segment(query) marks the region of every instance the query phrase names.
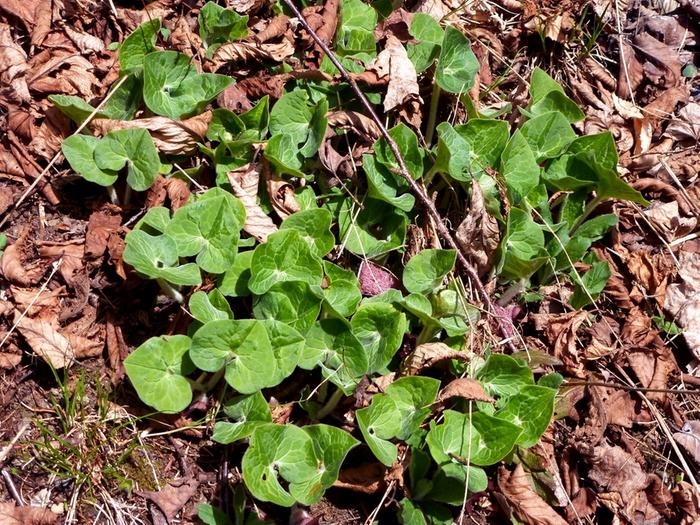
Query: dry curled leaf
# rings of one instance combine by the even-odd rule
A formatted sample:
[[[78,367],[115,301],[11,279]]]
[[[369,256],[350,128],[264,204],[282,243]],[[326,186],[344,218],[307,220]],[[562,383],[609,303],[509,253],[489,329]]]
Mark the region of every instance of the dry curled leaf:
[[[270,173],[270,170],[264,170],[266,187],[270,198],[270,202],[277,215],[283,220],[292,214],[301,210],[294,193],[294,187],[288,182]]]
[[[122,220],[120,207],[112,205],[106,205],[103,209],[93,212],[90,216],[88,222],[85,240],[85,256],[92,258],[96,258],[102,256],[105,252],[107,248],[109,237],[119,229]]]
[[[418,346],[412,354],[408,357],[403,365],[403,373],[406,375],[415,375],[419,374],[421,370],[431,367],[441,362],[451,359],[466,359],[466,354],[455,350],[444,343],[440,342],[434,342],[432,343],[425,343]]]
[[[258,187],[260,176],[260,165],[257,163],[249,163],[228,173],[228,178],[232,188],[234,195],[240,199],[244,206],[246,211],[246,219],[243,229],[249,234],[253,236],[261,242],[266,242],[268,236],[278,230],[271,218],[263,212],[257,201]]]
[[[0,93],[18,103],[30,101],[30,96],[25,75],[30,67],[27,63],[27,57],[25,52],[12,36],[9,24],[0,24],[0,87]]]
[[[352,111],[334,111],[327,114],[328,123],[330,127],[339,127],[345,129],[350,129],[367,138],[369,142],[375,142],[381,135],[381,130],[374,120],[358,112]]]
[[[698,465],[700,465],[700,421],[695,420],[691,420],[685,422],[680,432],[677,432],[673,434],[674,439],[687,451]]]
[[[489,402],[494,402],[495,400],[487,394],[479,381],[471,378],[463,377],[465,378],[458,378],[452,381],[439,392],[438,401],[442,402],[450,398],[457,397],[470,400]]]
[[[479,184],[476,179],[472,179],[472,192],[470,209],[468,214],[458,227],[455,236],[467,257],[476,267],[480,274],[487,272],[490,268],[500,241],[500,233],[497,220],[486,211],[483,195]]]
[[[696,358],[700,358],[700,253],[689,249],[680,252],[678,257],[680,265],[678,272],[680,282],[669,285],[666,290],[666,299],[664,307],[682,329],[686,342]]]
[[[137,491],[136,494],[155,503],[165,516],[168,522],[172,522],[171,521],[197,491],[200,482],[192,476],[178,479],[171,482],[159,491]]]
[[[19,331],[36,354],[44,359],[55,369],[60,369],[70,365],[74,357],[73,349],[70,344],[69,340],[56,329],[51,322],[40,319],[32,319],[25,316],[20,319],[21,313],[17,310],[15,313],[15,322]]]
[[[5,249],[2,258],[0,258],[0,272],[9,282],[27,287],[37,283],[45,273],[47,266],[45,263],[36,261],[31,263],[24,261],[22,253],[24,246],[28,236],[28,231],[25,231],[17,240],[17,241]]]
[[[90,122],[90,129],[94,132],[103,135],[113,130],[135,128],[143,128],[148,130],[158,150],[165,155],[186,155],[194,153],[198,150],[197,144],[204,140],[212,114],[211,110],[183,121],[179,121],[160,116],[126,121],[107,119],[96,119]]]
[[[0,502],[0,525],[52,525],[58,522],[59,516],[48,509],[42,507],[24,506],[16,506],[14,502]]]
[[[389,35],[386,40],[385,47],[367,68],[376,71],[380,78],[388,76],[388,82],[387,93],[384,99],[384,108],[386,112],[404,104],[410,100],[419,97],[419,89],[415,67],[408,57],[406,50],[400,41],[394,35]]]
[[[251,42],[235,42],[224,44],[217,49],[212,58],[215,71],[227,64],[252,61],[271,60],[277,62],[281,62],[293,55],[295,50],[293,45],[285,39],[278,43],[268,43],[258,44]]]
[[[518,464],[513,472],[509,472],[506,467],[500,467],[498,475],[498,487],[505,500],[507,508],[522,522],[527,525],[566,525],[566,521],[548,504],[535,492],[522,465]]]

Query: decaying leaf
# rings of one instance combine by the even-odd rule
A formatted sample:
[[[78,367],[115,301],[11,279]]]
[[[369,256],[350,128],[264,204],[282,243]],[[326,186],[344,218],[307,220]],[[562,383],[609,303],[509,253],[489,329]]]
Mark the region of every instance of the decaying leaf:
[[[28,287],[37,283],[45,273],[48,265],[42,261],[34,261],[30,263],[24,261],[23,251],[29,234],[28,230],[25,230],[14,243],[5,249],[2,258],[0,258],[0,272],[9,282]]]
[[[58,522],[59,516],[47,508],[28,506],[16,506],[14,502],[0,502],[0,525],[53,525]]]
[[[328,124],[332,127],[339,127],[345,129],[350,129],[368,138],[368,142],[375,142],[381,135],[381,131],[378,125],[370,118],[358,112],[352,111],[332,111],[327,114]]]
[[[70,365],[74,358],[74,352],[68,339],[60,333],[57,329],[51,322],[40,319],[32,319],[26,316],[20,319],[21,313],[17,310],[15,313],[15,322],[19,331],[36,354],[44,359],[55,369],[60,369]]]
[[[113,235],[119,228],[122,222],[121,211],[118,207],[111,205],[106,205],[103,209],[93,212],[88,221],[87,230],[85,240],[85,256],[95,258],[102,256],[106,251],[110,235]]]
[[[148,130],[158,150],[164,155],[188,155],[197,151],[197,144],[203,141],[212,115],[212,111],[207,111],[201,114],[183,121],[179,121],[160,116],[126,121],[107,119],[94,119],[90,124],[90,129],[94,132],[103,135],[113,130],[135,128],[143,128]]]
[[[374,296],[383,293],[392,288],[396,288],[400,287],[400,280],[390,271],[377,264],[367,260],[363,260],[360,265],[358,275],[360,285],[361,293],[366,296]]]
[[[387,91],[384,101],[384,110],[389,111],[402,105],[411,99],[419,97],[419,89],[415,67],[408,57],[406,50],[400,41],[394,35],[389,35],[386,40],[385,47],[368,67],[376,71],[380,78],[389,76]]]
[[[439,392],[438,401],[444,401],[450,398],[457,397],[469,400],[488,402],[494,402],[495,400],[487,394],[479,381],[471,378],[463,377],[465,378],[458,378],[452,381]]]
[[[225,44],[218,48],[212,58],[214,65],[214,70],[217,70],[226,64],[236,63],[260,60],[271,60],[277,62],[281,62],[293,55],[295,50],[293,45],[288,40],[284,39],[278,43],[268,43],[258,44],[251,42],[234,42]]]
[[[691,241],[685,245],[687,249],[680,252],[678,259],[681,266],[678,271],[680,282],[669,285],[666,290],[665,309],[672,315],[674,320],[683,330],[683,335],[689,347],[696,358],[700,358],[700,254],[688,245],[697,241]]]
[[[673,434],[674,439],[687,451],[698,465],[700,465],[700,421],[694,420],[690,420],[685,422],[680,432],[677,432]]]
[[[257,163],[249,163],[228,173],[228,178],[232,188],[234,195],[240,199],[246,210],[246,221],[243,229],[261,242],[266,242],[268,236],[278,230],[277,227],[269,216],[264,213],[257,202],[258,187],[260,176],[260,165]]]
[[[518,464],[513,472],[509,472],[505,467],[500,467],[498,475],[498,487],[507,504],[506,512],[510,511],[522,522],[528,525],[566,525],[566,521],[548,504],[535,492],[522,465]]]
[[[486,211],[483,195],[479,183],[472,178],[472,189],[471,204],[469,212],[457,229],[455,237],[470,260],[477,268],[480,274],[487,272],[490,268],[500,240],[500,233],[497,220]]]
[[[30,96],[25,75],[30,67],[27,63],[27,58],[26,54],[22,48],[14,39],[11,34],[10,26],[7,24],[0,24],[0,84],[3,86],[0,90],[0,94],[4,94],[14,101],[19,103],[30,101]]]
[[[434,342],[432,343],[426,343],[419,345],[411,355],[405,360],[402,371],[406,375],[417,375],[422,370],[451,359],[464,359],[467,357],[465,353],[457,351],[442,342]]]
[[[168,522],[171,522],[189,500],[196,492],[200,482],[196,478],[189,476],[171,482],[159,491],[136,491],[138,495],[155,503],[165,516]]]
[[[264,170],[266,187],[270,198],[270,202],[277,215],[283,220],[294,213],[300,211],[300,207],[296,200],[293,186],[288,182],[272,174],[270,170]]]

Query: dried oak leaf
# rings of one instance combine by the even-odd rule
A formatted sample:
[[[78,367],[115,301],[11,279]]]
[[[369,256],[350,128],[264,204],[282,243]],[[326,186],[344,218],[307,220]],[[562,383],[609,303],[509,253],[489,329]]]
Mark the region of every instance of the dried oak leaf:
[[[94,119],[89,126],[93,132],[104,135],[112,130],[134,128],[144,128],[148,130],[158,150],[165,155],[189,155],[195,153],[198,149],[197,144],[204,140],[212,114],[210,110],[199,115],[180,121],[161,116],[127,121],[104,119]]]
[[[74,353],[68,338],[62,335],[52,323],[48,321],[40,319],[33,319],[26,317],[21,318],[21,311],[15,310],[15,321],[18,330],[22,335],[35,353],[44,359],[55,369],[60,369],[70,365],[74,358]]]
[[[683,330],[683,335],[690,349],[696,358],[700,358],[700,251],[690,251],[689,242],[684,245],[685,250],[681,251],[678,257],[680,267],[678,271],[680,282],[669,285],[666,290],[666,299],[664,307],[673,317],[675,321]]]
[[[498,487],[506,502],[508,509],[522,522],[527,525],[566,525],[566,521],[548,504],[535,492],[522,465],[518,464],[513,472],[509,472],[506,467],[500,467],[498,475]]]
[[[419,345],[403,364],[402,371],[405,375],[417,375],[424,369],[432,367],[439,363],[452,359],[467,359],[467,354],[463,352],[458,352],[444,343],[440,342],[434,342],[432,343],[426,343]]]
[[[700,104],[693,102],[684,106],[678,113],[678,118],[672,119],[665,131],[665,135],[670,137],[678,141],[696,143],[700,142]]]
[[[136,494],[155,503],[165,516],[169,523],[185,505],[196,493],[199,486],[199,480],[191,476],[188,476],[171,482],[159,491],[136,491]]]
[[[227,64],[253,61],[270,60],[276,62],[281,62],[293,55],[295,50],[293,44],[284,38],[280,43],[268,43],[258,44],[251,42],[235,42],[224,44],[217,49],[212,58],[213,66],[214,72]]]
[[[400,41],[394,35],[388,35],[384,48],[367,68],[377,72],[380,78],[388,76],[387,94],[384,99],[384,110],[389,111],[408,102],[413,99],[419,98],[419,89],[415,67],[408,57],[406,50]]]
[[[472,191],[470,211],[458,227],[455,236],[468,258],[477,268],[480,274],[487,272],[491,267],[500,239],[500,232],[497,220],[486,211],[483,195],[479,183],[472,178]]]
[[[494,402],[495,400],[487,394],[479,381],[471,378],[463,377],[465,378],[458,378],[452,381],[439,392],[438,401],[442,402],[449,398],[458,397],[469,400],[489,402]]]
[[[383,293],[392,288],[396,288],[400,287],[400,281],[392,272],[377,264],[367,260],[363,260],[360,265],[358,275],[361,293],[366,296],[374,296]]]
[[[700,466],[700,421],[691,420],[685,422],[680,432],[677,432],[673,434],[674,439],[688,452],[696,463]]]
[[[239,198],[243,204],[246,210],[246,219],[243,228],[247,233],[253,236],[260,242],[266,242],[268,236],[278,230],[277,227],[270,217],[263,212],[257,201],[258,188],[260,175],[260,165],[257,163],[249,163],[228,173],[228,178],[235,196]]]
[[[48,509],[42,507],[24,506],[16,506],[14,502],[0,502],[0,525],[52,525],[58,522],[59,516]]]

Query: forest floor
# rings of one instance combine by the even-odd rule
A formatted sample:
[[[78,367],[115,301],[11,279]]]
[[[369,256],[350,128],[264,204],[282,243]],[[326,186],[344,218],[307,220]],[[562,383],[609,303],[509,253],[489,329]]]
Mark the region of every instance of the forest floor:
[[[309,86],[313,97],[325,92],[332,107],[318,155],[302,160],[311,178],[263,175],[267,201],[254,209],[272,217],[270,229],[299,208],[305,183],[321,198],[350,187],[348,202],[368,187],[356,169],[381,133],[350,91],[322,64],[323,53],[282,2],[231,0],[219,4],[248,17],[236,46],[212,55],[201,27],[203,1],[160,0],[144,5],[118,0],[0,0],[0,244],[6,242],[0,269],[0,525],[190,523],[252,523],[446,523],[579,523],[700,524],[700,251],[700,77],[697,72],[700,37],[700,6],[691,0],[433,1],[374,3],[379,14],[372,41],[392,56],[352,72],[387,126],[404,122],[426,151],[436,144],[435,121],[466,122],[470,103],[479,111],[513,109],[504,120],[516,127],[528,100],[530,74],[538,67],[555,79],[586,116],[573,126],[579,136],[611,131],[619,152],[618,174],[650,204],[608,199],[595,213],[617,215],[617,223],[593,245],[591,253],[609,266],[610,277],[591,305],[570,307],[573,287],[565,278],[509,287],[493,267],[495,246],[504,234],[504,222],[495,223],[495,244],[469,253],[495,306],[512,324],[514,348],[527,349],[536,374],[554,370],[565,378],[557,396],[554,419],[529,454],[486,467],[489,485],[443,515],[425,503],[420,517],[408,512],[406,501],[416,487],[404,444],[399,444],[399,459],[388,469],[364,447],[356,447],[344,461],[339,477],[317,503],[293,510],[257,500],[245,492],[241,472],[242,442],[224,445],[211,440],[221,405],[220,388],[198,396],[175,414],[156,413],[140,400],[124,370],[124,358],[150,337],[186,333],[192,313],[123,261],[124,238],[151,207],[180,208],[195,190],[220,184],[221,171],[205,150],[212,144],[211,110],[186,118],[153,117],[143,106],[122,120],[154,118],[144,125],[169,163],[146,192],[115,200],[103,187],[80,178],[62,154],[61,143],[77,130],[76,119],[49,100],[50,95],[74,96],[97,108],[121,77],[118,44],[144,22],[161,20],[155,47],[183,52],[202,70],[232,76],[237,80],[207,106],[245,113],[266,95],[272,105],[294,86]],[[478,62],[475,85],[462,97],[433,89],[433,64],[416,73],[401,50],[417,43],[409,28],[419,12],[466,34]],[[363,296],[374,296],[396,286],[407,256],[441,245],[434,219],[420,211],[420,200],[409,214],[408,234],[388,250],[366,258],[337,240],[331,260],[359,276]],[[275,423],[316,420],[308,402],[324,382],[319,374],[298,370],[279,386],[267,390]],[[460,277],[470,301],[485,312],[462,339],[470,356],[505,348],[501,326],[468,276]],[[453,199],[447,175],[430,186],[424,178],[434,206],[453,235],[469,209],[469,186],[462,185]],[[353,414],[387,384],[368,376],[323,419],[362,439]],[[350,0],[305,6],[304,14],[327,43],[364,22],[341,17]],[[93,113],[85,128],[98,137],[125,126]],[[395,360],[412,354],[426,331],[408,329]],[[231,518],[197,516],[202,503],[222,509]],[[432,367],[426,375],[440,379],[455,373],[453,368]],[[236,317],[251,303],[231,298]],[[389,228],[383,211],[371,228]],[[244,227],[251,242],[267,233]],[[362,115],[342,122],[345,106]],[[592,267],[589,258],[574,265],[581,273]],[[213,290],[215,278],[207,277],[199,289]],[[563,192],[544,196],[552,204]]]

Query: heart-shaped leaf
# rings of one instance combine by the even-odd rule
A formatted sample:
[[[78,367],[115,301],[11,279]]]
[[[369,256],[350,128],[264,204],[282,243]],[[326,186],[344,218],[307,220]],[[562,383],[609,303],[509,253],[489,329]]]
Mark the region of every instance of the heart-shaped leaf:
[[[458,94],[467,92],[474,84],[480,66],[478,60],[471,49],[469,40],[457,29],[450,24],[445,30],[441,50],[436,69],[435,80],[440,88],[450,93]]]
[[[454,267],[456,260],[456,250],[426,249],[413,256],[405,265],[403,275],[403,282],[404,286],[409,292],[416,293],[428,293],[433,291],[442,284],[443,279]]]
[[[134,230],[128,234],[125,240],[126,244],[123,254],[123,260],[132,266],[140,273],[152,279],[162,279],[176,285],[197,285],[201,283],[201,276],[199,268],[195,263],[179,264],[177,245],[173,239],[166,235],[153,236],[141,230]]]
[[[144,128],[128,128],[109,132],[94,146],[94,160],[99,170],[116,172],[127,166],[127,182],[135,191],[145,191],[152,186],[161,167],[157,150],[149,133]]]

